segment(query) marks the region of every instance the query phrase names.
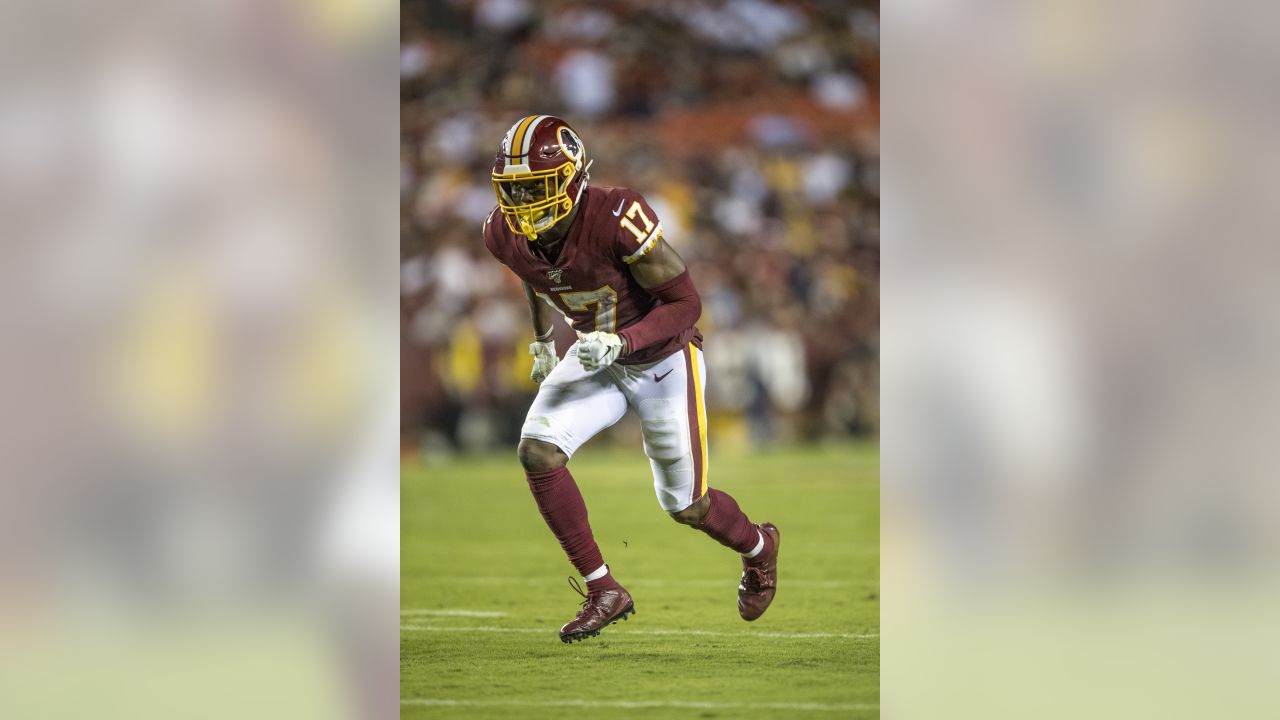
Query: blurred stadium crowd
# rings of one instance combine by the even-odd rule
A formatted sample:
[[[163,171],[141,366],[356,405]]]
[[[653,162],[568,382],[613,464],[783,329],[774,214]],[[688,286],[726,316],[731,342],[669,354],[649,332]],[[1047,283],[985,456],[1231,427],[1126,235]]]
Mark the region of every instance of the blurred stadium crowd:
[[[765,442],[872,434],[878,430],[879,326],[879,25],[877,3],[815,0],[633,0],[605,3],[558,0],[450,0],[401,4],[401,395],[403,441],[429,455],[513,444],[536,386],[529,380],[531,331],[519,282],[482,247],[480,224],[495,204],[488,176],[498,141],[512,123],[530,112],[562,115],[579,130],[594,161],[591,184],[629,186],[645,194],[662,218],[668,240],[684,257],[703,298],[708,374],[708,409],[719,442]],[[561,353],[572,343],[573,331],[559,324],[556,342]]]

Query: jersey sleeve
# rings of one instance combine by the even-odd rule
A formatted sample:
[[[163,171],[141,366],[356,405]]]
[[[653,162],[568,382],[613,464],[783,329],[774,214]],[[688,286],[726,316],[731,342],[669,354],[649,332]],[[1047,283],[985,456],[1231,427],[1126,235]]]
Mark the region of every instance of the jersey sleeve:
[[[639,260],[650,252],[662,236],[663,230],[657,214],[640,193],[629,190],[619,190],[610,204],[611,214],[605,216],[606,221],[615,224],[614,253],[618,259],[629,265]]]
[[[495,207],[484,221],[482,228],[483,239],[486,249],[497,259],[504,264],[508,264],[501,250],[499,239],[501,228],[499,224],[504,221],[499,210]]]

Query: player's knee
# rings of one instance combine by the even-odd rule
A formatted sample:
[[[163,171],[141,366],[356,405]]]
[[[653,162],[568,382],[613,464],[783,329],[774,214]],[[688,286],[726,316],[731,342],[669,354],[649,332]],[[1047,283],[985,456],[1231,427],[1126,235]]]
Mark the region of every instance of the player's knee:
[[[546,472],[564,466],[569,458],[555,445],[547,442],[524,437],[518,445],[517,454],[522,467],[529,472]]]
[[[673,520],[684,525],[695,526],[703,519],[709,507],[709,496],[705,495],[684,509],[679,511],[669,513]]]

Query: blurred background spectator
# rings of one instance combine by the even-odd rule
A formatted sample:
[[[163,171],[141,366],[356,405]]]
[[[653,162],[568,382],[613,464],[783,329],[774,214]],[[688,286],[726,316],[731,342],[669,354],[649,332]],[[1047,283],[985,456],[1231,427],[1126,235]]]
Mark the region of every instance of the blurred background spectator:
[[[628,186],[645,194],[662,219],[668,240],[688,264],[705,306],[699,325],[707,337],[708,409],[717,444],[782,442],[873,434],[878,430],[879,278],[878,3],[840,0],[625,0],[614,2],[503,0],[404,1],[401,16],[401,265],[402,439],[405,448],[429,458],[453,452],[513,446],[536,386],[529,380],[531,331],[520,283],[483,248],[480,225],[495,204],[488,176],[498,141],[513,122],[532,112],[561,115],[579,130],[593,159],[592,184]],[[574,338],[571,329],[558,323],[557,344],[562,355]],[[604,435],[635,432],[625,421]]]

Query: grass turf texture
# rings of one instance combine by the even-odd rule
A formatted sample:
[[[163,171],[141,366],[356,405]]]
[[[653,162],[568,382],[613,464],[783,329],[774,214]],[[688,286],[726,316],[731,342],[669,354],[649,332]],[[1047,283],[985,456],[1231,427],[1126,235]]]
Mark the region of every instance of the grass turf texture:
[[[754,522],[773,521],[783,534],[778,596],[762,619],[748,624],[737,616],[738,556],[699,532],[671,521],[655,502],[648,464],[640,450],[581,450],[570,465],[586,499],[596,539],[617,578],[631,591],[638,614],[604,629],[599,637],[567,645],[558,640],[558,627],[574,617],[580,600],[565,580],[573,571],[537,510],[512,452],[429,467],[405,462],[402,472],[401,645],[401,716],[408,718],[542,718],[586,711],[612,718],[879,717],[879,455],[874,443],[713,455],[709,481],[734,496]]]

